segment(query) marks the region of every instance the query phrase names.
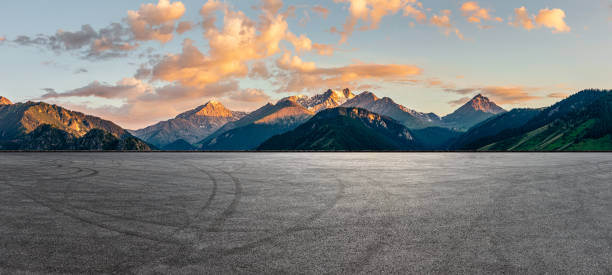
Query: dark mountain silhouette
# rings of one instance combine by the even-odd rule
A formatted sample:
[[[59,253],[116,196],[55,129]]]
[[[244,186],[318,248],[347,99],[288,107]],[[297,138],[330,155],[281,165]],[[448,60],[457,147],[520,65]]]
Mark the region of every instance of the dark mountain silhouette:
[[[540,113],[543,109],[513,109],[511,111],[494,116],[474,126],[455,140],[449,148],[463,150],[474,150],[491,143],[495,140],[497,135],[505,131],[509,131],[523,126],[530,120]]]
[[[409,129],[394,120],[360,108],[352,108],[341,107],[322,111],[307,122],[293,130],[284,134],[275,136],[266,141],[257,148],[261,150],[311,150],[334,151],[358,151],[381,150],[385,151],[408,150],[413,150],[419,147]]]
[[[503,131],[491,138],[490,144],[480,147],[479,150],[511,151],[567,151],[612,150],[612,91],[586,90],[571,96],[564,100],[544,109],[522,126],[518,128]]]
[[[182,139],[179,139],[163,147],[162,150],[167,151],[193,151],[197,149],[193,145],[186,141]]]

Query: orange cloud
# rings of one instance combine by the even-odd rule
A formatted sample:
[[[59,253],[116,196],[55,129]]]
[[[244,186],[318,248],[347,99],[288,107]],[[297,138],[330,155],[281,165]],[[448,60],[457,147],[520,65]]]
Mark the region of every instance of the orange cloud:
[[[410,4],[409,4],[405,6],[403,11],[404,11],[403,15],[406,16],[410,16],[414,18],[417,22],[425,22],[427,18],[427,16],[424,11],[420,10],[419,8],[423,9],[422,8],[422,3],[418,2],[416,7]]]
[[[538,96],[531,95],[531,93],[540,89],[537,88],[532,88],[520,86],[483,86],[485,87],[457,89],[453,88],[446,88],[445,91],[459,94],[463,95],[472,94],[478,92],[483,94],[493,99],[496,103],[503,104],[516,104],[542,98]]]
[[[564,11],[560,9],[541,9],[537,15],[529,15],[527,9],[524,7],[522,7],[515,9],[515,20],[509,24],[516,27],[522,27],[527,30],[530,30],[535,28],[544,26],[553,30],[552,32],[555,33],[568,32],[572,29],[565,23],[564,19],[566,15]]]
[[[238,101],[246,102],[263,103],[268,102],[270,101],[270,97],[263,91],[259,89],[245,89],[230,94],[229,98]]]
[[[473,1],[469,1],[462,4],[461,9],[463,16],[467,17],[468,22],[473,23],[481,23],[481,21],[495,20],[498,21],[502,19],[498,17],[493,19],[489,13],[489,9],[481,8],[477,2]]]
[[[326,68],[308,67],[304,68],[299,66],[299,62],[296,62],[295,66],[279,64],[280,68],[290,71],[286,74],[281,74],[277,79],[277,83],[281,85],[277,92],[298,92],[306,90],[315,90],[329,88],[337,88],[344,87],[355,88],[369,85],[367,81],[388,82],[400,81],[412,76],[419,75],[423,72],[421,68],[412,65],[394,64],[369,64],[357,63],[346,66]]]
[[[193,27],[193,23],[189,21],[183,21],[178,24],[176,30],[177,33],[182,34],[192,29]]]
[[[454,107],[462,105],[469,101],[470,101],[471,98],[469,97],[463,97],[456,100],[452,100],[447,102],[449,105]]]
[[[536,17],[535,20],[538,25],[544,26],[548,28],[553,29],[553,33],[564,32],[568,32],[572,29],[565,23],[564,19],[566,16],[564,11],[560,9],[542,9]]]
[[[128,13],[127,21],[130,26],[136,40],[140,40],[144,41],[149,40],[156,40],[165,43],[169,41],[173,38],[173,34],[175,27],[175,22],[183,16],[185,12],[185,7],[181,1],[172,3],[168,0],[159,0],[158,5],[150,4],[142,4],[137,11],[130,10]]]
[[[315,70],[316,66],[314,62],[304,62],[300,57],[296,56],[291,56],[290,52],[285,52],[276,62],[278,67],[287,70],[295,71],[300,72],[310,72]]]
[[[255,108],[260,106],[262,102],[268,101],[269,97],[259,90],[245,89],[240,89],[237,81],[232,81],[212,84],[202,88],[187,87],[175,84],[158,87],[154,87],[147,83],[133,78],[126,78],[113,85],[95,82],[80,88],[62,93],[58,93],[50,89],[40,98],[47,101],[59,103],[71,109],[93,114],[111,120],[131,129],[139,128],[171,117],[202,104],[213,98],[220,98],[231,107],[250,108]],[[92,107],[88,104],[74,104],[62,100],[76,97],[81,98],[94,97],[98,98],[118,100],[123,103],[119,105],[113,105]]]
[[[349,15],[343,26],[342,32],[334,28],[331,30],[338,33],[342,36],[340,42],[343,44],[354,31],[357,24],[360,20],[365,22],[367,25],[362,26],[361,30],[367,30],[376,29],[379,23],[383,17],[389,14],[395,14],[404,7],[406,1],[398,0],[334,0],[335,3],[347,2],[350,3],[349,10]]]
[[[327,19],[328,15],[329,15],[329,11],[328,9],[323,7],[319,5],[316,5],[312,7],[312,10],[317,13],[321,15],[323,18]]]
[[[552,98],[560,99],[564,99],[570,96],[570,94],[568,93],[563,93],[557,92],[559,93],[551,93],[547,95],[547,97]]]
[[[202,6],[201,14],[204,19],[204,35],[208,43],[209,52],[205,54],[198,49],[192,40],[185,40],[183,44],[183,51],[178,54],[165,56],[152,70],[152,79],[180,83],[181,85],[202,88],[207,85],[228,79],[244,77],[249,75],[249,64],[275,55],[281,51],[280,41],[288,41],[293,47],[296,52],[310,51],[314,50],[319,54],[330,55],[334,52],[331,46],[314,43],[305,35],[295,35],[289,29],[286,19],[289,13],[281,13],[282,1],[272,0],[263,1],[262,12],[256,21],[252,20],[240,11],[233,11],[225,4],[215,0],[210,0]],[[314,63],[301,61],[298,57],[291,57],[290,60],[285,59],[278,64],[288,67],[299,67],[303,69],[310,67],[314,67]],[[223,24],[217,28],[215,11],[223,11]]]
[[[463,35],[459,30],[459,29],[453,26],[450,20],[450,16],[452,12],[449,10],[442,10],[439,15],[433,15],[430,20],[430,24],[434,25],[438,27],[443,30],[444,34],[448,36],[452,33],[455,33],[459,39],[464,39]]]

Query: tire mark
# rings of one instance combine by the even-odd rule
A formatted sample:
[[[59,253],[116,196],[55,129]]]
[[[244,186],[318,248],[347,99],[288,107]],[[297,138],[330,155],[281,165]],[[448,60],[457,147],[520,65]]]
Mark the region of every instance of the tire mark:
[[[218,169],[222,172],[231,178],[234,184],[234,196],[229,206],[219,215],[215,218],[207,230],[209,232],[221,232],[223,225],[227,219],[233,215],[236,211],[242,197],[242,184],[239,179],[232,174],[232,172],[228,172],[224,170]]]
[[[383,240],[390,235],[390,229],[393,223],[393,218],[387,214],[378,219],[378,229],[376,233],[377,238],[371,243],[366,246],[365,252],[356,260],[350,263],[347,274],[356,274],[364,272],[365,267],[369,265],[374,257],[379,254],[386,245]],[[385,204],[390,205],[391,193],[378,181],[368,176],[365,176],[370,186],[375,187],[380,190],[379,192],[383,195]],[[373,198],[368,199],[370,205],[374,205],[380,201]],[[382,206],[381,209],[390,209],[391,207]]]
[[[327,202],[321,210],[302,220],[285,230],[273,235],[268,236],[258,240],[233,248],[221,251],[217,256],[227,256],[247,251],[264,245],[271,244],[278,240],[281,237],[297,232],[307,230],[309,224],[315,221],[334,208],[343,197],[345,192],[345,186],[342,181],[338,180],[338,184],[337,191],[333,199]]]
[[[25,197],[33,201],[38,204],[47,208],[57,213],[62,214],[80,222],[101,228],[113,232],[129,236],[147,240],[159,243],[175,244],[179,244],[181,243],[172,240],[161,238],[154,236],[150,236],[133,231],[126,230],[84,218],[72,212],[57,206],[55,206],[53,201],[49,201],[42,197],[34,196],[22,190],[18,186],[5,182],[1,183],[11,187],[20,194]]]

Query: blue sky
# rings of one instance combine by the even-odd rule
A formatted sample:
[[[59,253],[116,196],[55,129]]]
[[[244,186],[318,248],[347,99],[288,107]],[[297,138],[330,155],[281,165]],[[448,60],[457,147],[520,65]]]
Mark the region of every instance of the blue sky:
[[[135,128],[173,117],[178,113],[216,98],[232,109],[252,110],[266,103],[289,95],[321,93],[328,88],[352,87],[358,92],[368,89],[381,96],[388,96],[409,108],[443,115],[457,108],[457,104],[478,93],[485,94],[505,108],[545,106],[583,88],[612,88],[612,1],[597,0],[581,1],[532,0],[528,1],[463,1],[361,0],[368,5],[356,14],[359,0],[329,1],[219,1],[221,6],[204,15],[199,12],[208,1],[169,1],[167,9],[159,1],[86,1],[64,0],[60,1],[15,1],[4,3],[0,13],[0,73],[0,94],[14,101],[43,100],[111,119],[126,127]],[[253,49],[251,53],[223,52],[223,47],[212,49],[207,31],[216,31],[218,39],[226,25],[232,12],[247,30],[252,23],[255,39],[252,45],[243,44],[239,49]],[[130,45],[130,50],[99,50],[96,54],[117,54],[111,57],[85,57],[86,52],[92,50],[99,31],[108,27],[112,23],[119,23],[125,33],[113,46]],[[75,33],[86,23],[97,35],[72,49],[64,42],[52,45],[49,41],[60,31]],[[279,42],[261,42],[260,34],[266,31],[265,16],[286,22],[287,28]],[[287,37],[289,32],[296,36],[305,35],[312,45],[319,44],[333,49],[333,53],[320,54],[315,48],[298,50]],[[137,22],[154,31],[166,26],[171,28],[171,39],[161,41],[149,33],[143,34],[132,28]],[[183,47],[186,38],[203,57],[199,65],[189,64]],[[355,29],[342,44],[340,34],[329,30],[333,27],[342,32],[351,18],[355,18]],[[407,6],[422,12],[426,19],[419,20],[404,13]],[[182,22],[192,22],[192,29],[179,35],[175,26]],[[264,64],[269,73],[256,77],[252,76],[256,64]],[[375,25],[374,8],[389,5]],[[208,30],[199,23],[214,15],[218,18]],[[38,36],[47,39],[37,43],[26,43],[18,37],[23,36],[33,39]],[[489,16],[477,18],[480,22],[467,21],[482,9]],[[527,13],[527,21],[518,21],[521,6]],[[135,77],[139,68],[154,71],[146,75]],[[272,6],[282,4],[280,9],[263,8],[263,2]],[[327,10],[327,16],[314,10],[315,6]],[[131,10],[140,16],[130,19],[127,12]],[[465,2],[473,2],[477,8],[469,9]],[[241,11],[247,19],[237,16]],[[280,61],[285,54],[287,63]],[[170,16],[171,10],[179,13]],[[178,59],[167,58],[170,54]]]

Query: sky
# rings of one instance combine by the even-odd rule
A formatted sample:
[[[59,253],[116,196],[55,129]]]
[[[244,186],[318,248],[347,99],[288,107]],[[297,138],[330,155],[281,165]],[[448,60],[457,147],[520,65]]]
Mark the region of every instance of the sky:
[[[69,0],[25,0],[5,2],[0,12],[0,94],[15,102],[44,101],[111,120],[126,128],[136,129],[164,120],[215,99],[234,110],[249,111],[284,97],[299,94],[313,95],[331,89],[349,88],[356,93],[368,90],[417,111],[448,114],[477,94],[483,94],[506,109],[547,106],[585,88],[611,89],[612,82],[612,0],[498,0],[494,1],[342,0],[317,1],[295,0],[181,0],[117,0],[95,1]]]

